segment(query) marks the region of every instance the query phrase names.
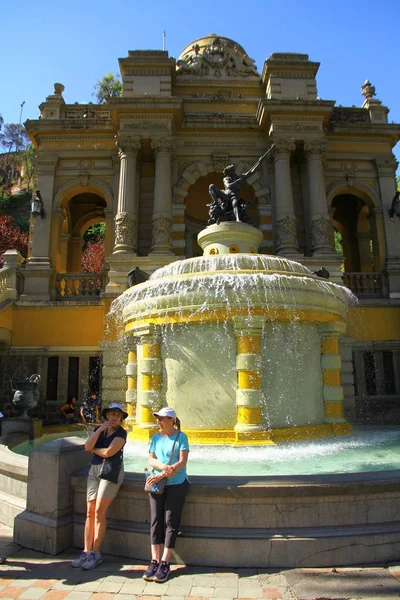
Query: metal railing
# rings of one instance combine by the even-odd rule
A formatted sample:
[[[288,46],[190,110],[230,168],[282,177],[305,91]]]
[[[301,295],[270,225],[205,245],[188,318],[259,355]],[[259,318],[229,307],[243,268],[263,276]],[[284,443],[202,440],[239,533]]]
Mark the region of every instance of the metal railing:
[[[358,298],[380,298],[384,296],[383,281],[382,273],[374,272],[344,272],[343,277],[344,285],[350,289]]]
[[[100,299],[100,295],[103,290],[104,278],[104,274],[100,273],[64,273],[62,274],[57,274],[57,282],[56,286],[57,296],[57,300],[65,301],[90,300],[96,300]]]

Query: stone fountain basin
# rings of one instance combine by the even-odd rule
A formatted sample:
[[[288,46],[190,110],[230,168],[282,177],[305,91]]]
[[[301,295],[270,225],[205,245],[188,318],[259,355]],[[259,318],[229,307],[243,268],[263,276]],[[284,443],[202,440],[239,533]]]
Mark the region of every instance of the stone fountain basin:
[[[288,320],[297,319],[314,322],[331,322],[344,319],[349,300],[349,294],[346,288],[329,282],[304,271],[294,272],[251,268],[223,269],[215,270],[215,265],[210,258],[209,272],[201,271],[202,265],[191,260],[181,261],[180,266],[185,272],[169,274],[166,268],[158,270],[156,277],[125,292],[122,297],[123,308],[123,317],[128,331],[131,323],[139,320],[166,317],[161,323],[166,323],[187,320],[191,322],[207,320],[214,313],[212,320],[223,320],[239,314],[263,314],[269,320]],[[243,262],[240,256],[235,257],[236,266],[248,267],[249,256],[243,254]],[[202,264],[205,259],[198,259]]]
[[[184,509],[181,530],[174,559],[180,563],[218,567],[294,568],[370,564],[398,560],[400,546],[400,470],[386,472],[336,475],[266,477],[191,477],[191,487]],[[110,511],[104,551],[116,555],[123,554],[134,559],[149,559],[149,509],[147,496],[143,491],[143,476],[131,473],[126,475],[124,483]],[[72,480],[75,510],[74,523],[74,539],[76,546],[80,547],[85,517],[85,476],[77,473]]]
[[[183,514],[181,530],[174,559],[179,563],[217,567],[250,567],[267,568],[326,567],[397,562],[400,550],[400,470],[387,471],[333,475],[317,475],[258,477],[193,476]],[[1,474],[3,488],[1,520],[11,524],[19,512],[17,541],[26,547],[53,553],[60,552],[73,545],[81,549],[86,511],[86,482],[88,467],[71,473],[72,464],[78,467],[88,460],[87,454],[73,439],[64,438],[56,449],[48,443],[34,451],[36,460],[30,461],[28,476],[28,458],[17,455],[0,446],[2,465]],[[110,510],[103,552],[147,561],[149,557],[149,501],[143,490],[144,478],[142,473],[127,473],[121,489]],[[43,460],[53,476],[54,493],[61,482],[63,494],[49,494],[49,487],[43,488]],[[43,498],[52,499],[53,515],[61,514],[60,518],[49,515],[43,507]],[[65,516],[65,497],[72,512]],[[26,497],[31,499],[25,512]],[[53,537],[58,543],[48,543]]]

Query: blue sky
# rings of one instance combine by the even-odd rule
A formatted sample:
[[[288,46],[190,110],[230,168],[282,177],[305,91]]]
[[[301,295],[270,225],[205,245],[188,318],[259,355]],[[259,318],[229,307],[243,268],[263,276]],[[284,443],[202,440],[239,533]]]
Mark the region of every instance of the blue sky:
[[[38,117],[38,106],[53,90],[53,82],[65,84],[64,97],[67,103],[96,101],[92,95],[95,82],[108,72],[118,72],[118,57],[126,57],[129,49],[161,49],[163,29],[167,33],[166,47],[170,55],[178,57],[183,48],[192,41],[212,32],[232,38],[242,45],[250,56],[255,59],[260,73],[265,59],[274,52],[297,52],[309,54],[310,59],[322,63],[317,78],[319,96],[323,99],[336,100],[336,104],[361,106],[363,99],[360,88],[367,78],[375,85],[378,98],[390,108],[389,121],[400,122],[400,77],[398,65],[400,52],[398,29],[400,18],[400,0],[330,0],[276,0],[218,1],[185,2],[173,0],[113,0],[69,1],[63,4],[48,0],[22,0],[8,4],[2,15],[3,85],[0,91],[0,112],[6,122],[19,122],[20,106],[24,100],[22,120]],[[400,143],[394,152],[400,160]]]

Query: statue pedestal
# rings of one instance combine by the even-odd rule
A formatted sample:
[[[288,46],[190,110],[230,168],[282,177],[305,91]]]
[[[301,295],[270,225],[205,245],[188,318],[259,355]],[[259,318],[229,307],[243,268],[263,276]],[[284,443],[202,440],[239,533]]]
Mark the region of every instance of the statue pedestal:
[[[198,242],[203,250],[205,256],[236,254],[257,254],[260,246],[263,240],[263,235],[260,230],[246,223],[230,221],[225,221],[218,224],[210,225],[199,233],[198,238]]]

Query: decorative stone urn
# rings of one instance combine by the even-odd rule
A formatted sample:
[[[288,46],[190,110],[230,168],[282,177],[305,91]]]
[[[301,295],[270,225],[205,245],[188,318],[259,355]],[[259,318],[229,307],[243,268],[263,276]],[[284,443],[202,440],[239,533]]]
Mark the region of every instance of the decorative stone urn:
[[[17,375],[12,376],[11,379],[12,390],[14,391],[14,396],[12,401],[15,407],[19,412],[18,418],[23,419],[28,419],[32,418],[27,413],[28,410],[36,407],[38,402],[38,387],[41,377],[37,374],[33,374],[28,379]]]

